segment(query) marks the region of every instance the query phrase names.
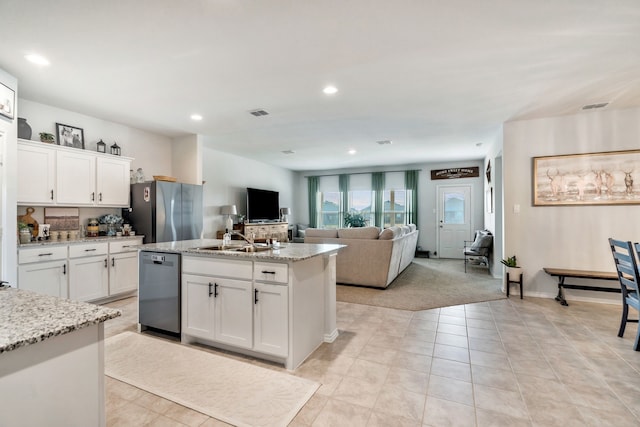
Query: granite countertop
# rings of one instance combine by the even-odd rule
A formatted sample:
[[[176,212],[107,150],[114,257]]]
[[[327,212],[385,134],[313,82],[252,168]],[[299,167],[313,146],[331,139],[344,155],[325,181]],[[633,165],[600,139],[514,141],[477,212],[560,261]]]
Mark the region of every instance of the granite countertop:
[[[119,237],[115,236],[84,237],[76,239],[70,240],[51,240],[37,241],[28,243],[18,244],[18,248],[29,248],[41,246],[64,245],[82,243],[105,242],[114,241],[135,239],[145,237],[142,235],[136,235],[134,236],[123,236]]]
[[[93,304],[64,299],[9,287],[0,288],[0,353],[6,352],[60,335],[66,334],[85,327],[103,322],[121,315],[122,311]]]
[[[346,246],[338,244],[316,244],[294,243],[281,243],[278,249],[274,248],[257,252],[242,252],[231,250],[209,250],[200,248],[211,246],[221,245],[223,240],[217,239],[195,239],[197,240],[176,241],[170,242],[146,244],[138,246],[139,250],[147,251],[177,253],[187,255],[191,255],[211,257],[231,257],[249,259],[264,259],[284,261],[298,261],[337,251]],[[243,245],[242,241],[233,241],[231,245]],[[257,246],[261,246],[258,242]]]

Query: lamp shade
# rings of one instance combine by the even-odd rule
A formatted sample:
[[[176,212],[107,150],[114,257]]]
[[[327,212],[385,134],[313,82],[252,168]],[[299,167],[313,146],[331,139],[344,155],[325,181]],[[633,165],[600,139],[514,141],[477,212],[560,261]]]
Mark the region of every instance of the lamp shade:
[[[222,205],[220,209],[220,214],[223,215],[235,215],[237,214],[237,210],[235,205]]]
[[[287,207],[282,207],[284,208],[280,208],[280,214],[283,215],[290,215],[291,213],[291,209]]]

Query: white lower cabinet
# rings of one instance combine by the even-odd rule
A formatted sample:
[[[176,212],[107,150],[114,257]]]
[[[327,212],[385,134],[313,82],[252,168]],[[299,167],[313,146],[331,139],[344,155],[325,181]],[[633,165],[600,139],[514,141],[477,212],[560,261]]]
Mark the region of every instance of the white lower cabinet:
[[[207,275],[216,272],[216,265],[229,270],[229,263],[220,263],[220,260],[207,260],[203,258],[190,260],[183,258],[182,293],[182,333],[188,336],[218,343],[284,358],[288,357],[288,285],[263,283],[247,280],[248,272],[254,271],[252,261],[231,261],[240,279]]]
[[[277,285],[262,283],[256,283],[254,286],[254,349],[261,352],[284,357],[288,356],[288,287],[285,285]]]
[[[106,254],[98,256],[94,256],[71,259],[69,262],[69,298],[73,300],[84,301],[90,301],[102,298],[108,296],[108,262]]]
[[[134,239],[120,240],[109,243],[109,254],[110,258],[109,263],[109,296],[136,291],[138,286],[138,255],[136,245],[142,245],[142,238],[136,238]]]
[[[65,260],[35,262],[27,264],[19,265],[18,272],[18,288],[32,291],[43,294],[50,295],[62,298],[68,298],[67,281],[67,261],[65,256]]]

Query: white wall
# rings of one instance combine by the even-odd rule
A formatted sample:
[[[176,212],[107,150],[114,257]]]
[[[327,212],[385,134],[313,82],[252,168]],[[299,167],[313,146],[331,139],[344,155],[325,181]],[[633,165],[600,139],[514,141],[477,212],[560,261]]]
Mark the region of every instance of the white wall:
[[[178,182],[198,185],[202,184],[202,166],[201,155],[202,147],[201,136],[197,135],[189,135],[184,137],[173,139],[172,144],[172,161],[173,177],[177,178]]]
[[[220,215],[219,210],[222,205],[236,204],[239,214],[246,214],[246,187],[277,191],[279,191],[280,207],[291,207],[298,196],[295,192],[297,174],[291,171],[217,150],[207,143],[206,137],[203,137],[202,157],[204,188],[204,238],[215,238],[216,231],[224,229],[224,218]],[[293,209],[289,221],[296,222],[297,212]]]
[[[433,254],[437,251],[438,226],[437,221],[437,213],[433,211],[437,206],[437,185],[471,185],[472,209],[471,223],[472,234],[475,229],[484,228],[484,177],[483,162],[479,159],[470,161],[443,163],[429,163],[371,168],[362,168],[316,171],[310,171],[296,174],[298,178],[296,187],[297,193],[296,209],[300,210],[301,215],[296,216],[295,222],[307,224],[309,220],[308,209],[308,192],[306,176],[331,175],[346,173],[373,172],[391,171],[419,170],[418,205],[419,214],[418,219],[418,226],[420,231],[418,244],[424,252],[428,250]],[[431,170],[461,167],[469,166],[479,166],[481,175],[477,178],[469,178],[431,181]]]
[[[569,116],[510,122],[504,125],[504,184],[505,256],[516,254],[524,269],[524,293],[536,296],[553,297],[557,292],[557,282],[542,271],[543,266],[591,270],[615,271],[607,240],[609,237],[636,242],[640,241],[640,205],[626,206],[568,206],[532,207],[532,157],[541,156],[636,149],[640,148],[640,107],[626,110],[592,111]],[[570,290],[566,292],[572,299],[578,299],[619,302],[620,295],[597,292]],[[640,184],[640,171],[636,171],[634,179],[636,186]],[[514,213],[514,205],[520,205],[520,213]],[[602,285],[617,286],[612,281]]]
[[[17,241],[16,196],[17,186],[16,182],[17,170],[17,118],[20,112],[19,106],[14,105],[16,115],[13,121],[0,115],[0,132],[2,136],[0,156],[1,160],[0,171],[0,239],[1,243],[0,250],[0,279],[10,282],[11,286],[16,286],[17,278]],[[0,82],[16,92],[16,101],[18,98],[18,83],[16,78],[0,69]]]
[[[19,99],[19,105],[20,117],[26,118],[33,132],[31,139],[39,141],[39,132],[47,132],[56,135],[56,123],[61,123],[84,129],[85,150],[95,151],[97,142],[101,139],[107,144],[107,149],[116,142],[121,148],[121,155],[134,158],[131,165],[134,171],[142,167],[146,180],[151,180],[153,175],[165,175],[172,176],[172,143],[170,138],[127,126],[74,112],[23,99]]]

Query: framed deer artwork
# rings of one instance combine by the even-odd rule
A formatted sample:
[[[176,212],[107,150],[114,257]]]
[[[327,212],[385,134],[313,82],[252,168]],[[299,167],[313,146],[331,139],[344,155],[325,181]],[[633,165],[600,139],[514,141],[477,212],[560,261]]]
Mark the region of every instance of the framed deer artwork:
[[[533,157],[533,206],[599,205],[640,204],[640,150],[618,151],[553,156]]]

